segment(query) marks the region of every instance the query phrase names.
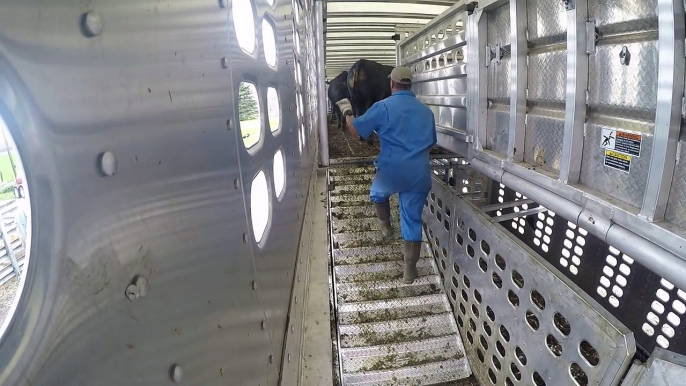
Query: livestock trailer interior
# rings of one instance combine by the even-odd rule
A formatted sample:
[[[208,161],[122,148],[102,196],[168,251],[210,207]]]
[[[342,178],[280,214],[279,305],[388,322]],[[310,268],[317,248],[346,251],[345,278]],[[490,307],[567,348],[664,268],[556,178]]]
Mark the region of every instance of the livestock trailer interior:
[[[683,0],[377,0],[142,0],[46,1],[0,0],[0,322],[0,385],[470,385],[673,386],[686,384],[686,183],[685,20]],[[331,122],[334,104],[327,100],[328,82],[361,59],[411,69],[413,94],[434,113],[438,143],[431,153],[432,187],[423,208],[423,245],[415,283],[402,284],[402,240],[382,238],[369,195],[379,143],[366,144]],[[398,224],[397,199],[393,198],[392,219]]]

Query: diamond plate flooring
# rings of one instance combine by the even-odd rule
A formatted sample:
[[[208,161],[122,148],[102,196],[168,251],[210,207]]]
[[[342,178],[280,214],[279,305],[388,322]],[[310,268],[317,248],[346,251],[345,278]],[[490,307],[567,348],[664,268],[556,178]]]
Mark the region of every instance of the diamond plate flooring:
[[[476,384],[470,376],[471,372],[448,299],[442,287],[435,262],[428,247],[424,247],[418,266],[419,277],[412,285],[402,284],[403,260],[403,244],[402,239],[384,240],[378,230],[374,208],[368,198],[369,187],[374,173],[373,167],[351,167],[331,168],[329,172],[335,187],[329,192],[333,267],[337,300],[337,330],[340,341],[339,352],[342,385],[471,385]],[[394,226],[397,235],[399,231],[397,198],[391,201]]]

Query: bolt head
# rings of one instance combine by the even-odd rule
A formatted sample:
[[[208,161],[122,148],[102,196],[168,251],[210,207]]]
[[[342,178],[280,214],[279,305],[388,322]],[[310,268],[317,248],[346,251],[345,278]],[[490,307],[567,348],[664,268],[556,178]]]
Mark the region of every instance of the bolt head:
[[[144,276],[140,276],[140,275],[135,277],[133,283],[136,287],[138,291],[140,297],[144,297],[147,295],[148,289],[148,281],[146,277]]]
[[[223,57],[221,60],[221,62],[222,68],[226,69],[229,68],[229,61],[228,57]]]
[[[102,21],[100,16],[97,12],[93,11],[89,11],[82,16],[81,26],[82,32],[86,37],[92,37],[99,36],[102,32]]]
[[[140,296],[138,287],[134,284],[129,284],[126,289],[125,292],[126,297],[130,300],[133,301],[139,298],[139,296]]]
[[[183,373],[182,369],[179,365],[175,364],[171,366],[170,371],[170,376],[171,380],[175,383],[180,383],[183,379]]]
[[[110,151],[106,151],[100,155],[99,160],[99,167],[102,174],[107,177],[112,176],[116,173],[117,167],[117,161],[115,155]]]

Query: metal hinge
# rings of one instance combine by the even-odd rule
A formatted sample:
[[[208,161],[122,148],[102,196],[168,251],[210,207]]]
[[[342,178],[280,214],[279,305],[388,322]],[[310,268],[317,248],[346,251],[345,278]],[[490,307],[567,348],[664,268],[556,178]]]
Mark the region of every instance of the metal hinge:
[[[563,0],[563,2],[567,11],[576,9],[575,8],[575,5],[574,0]]]
[[[595,54],[596,48],[596,44],[599,38],[599,32],[596,26],[596,21],[587,21],[586,24],[586,38],[587,42],[586,47],[587,54]]]

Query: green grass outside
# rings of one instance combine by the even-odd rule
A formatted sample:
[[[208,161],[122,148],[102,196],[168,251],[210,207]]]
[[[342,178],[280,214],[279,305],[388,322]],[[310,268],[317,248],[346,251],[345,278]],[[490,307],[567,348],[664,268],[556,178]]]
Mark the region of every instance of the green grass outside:
[[[15,197],[13,191],[9,191],[11,192],[0,193],[0,201],[2,200],[6,200],[15,199]]]
[[[272,132],[278,130],[279,122],[280,120],[278,116],[276,117],[269,117],[269,125]]]
[[[255,120],[243,121],[240,122],[241,134],[243,138],[244,144],[246,148],[250,148],[256,144],[260,138],[260,134],[261,124],[259,119],[253,119]],[[279,117],[270,117],[269,120],[270,129],[274,130],[274,127],[278,129],[279,121]]]
[[[246,148],[250,148],[258,142],[260,138],[260,131],[261,125],[259,119],[252,120],[246,121],[241,121],[240,124],[241,134]]]
[[[14,181],[15,177],[11,165],[9,156],[8,152],[4,154],[0,155],[0,174],[2,178],[2,182]]]

